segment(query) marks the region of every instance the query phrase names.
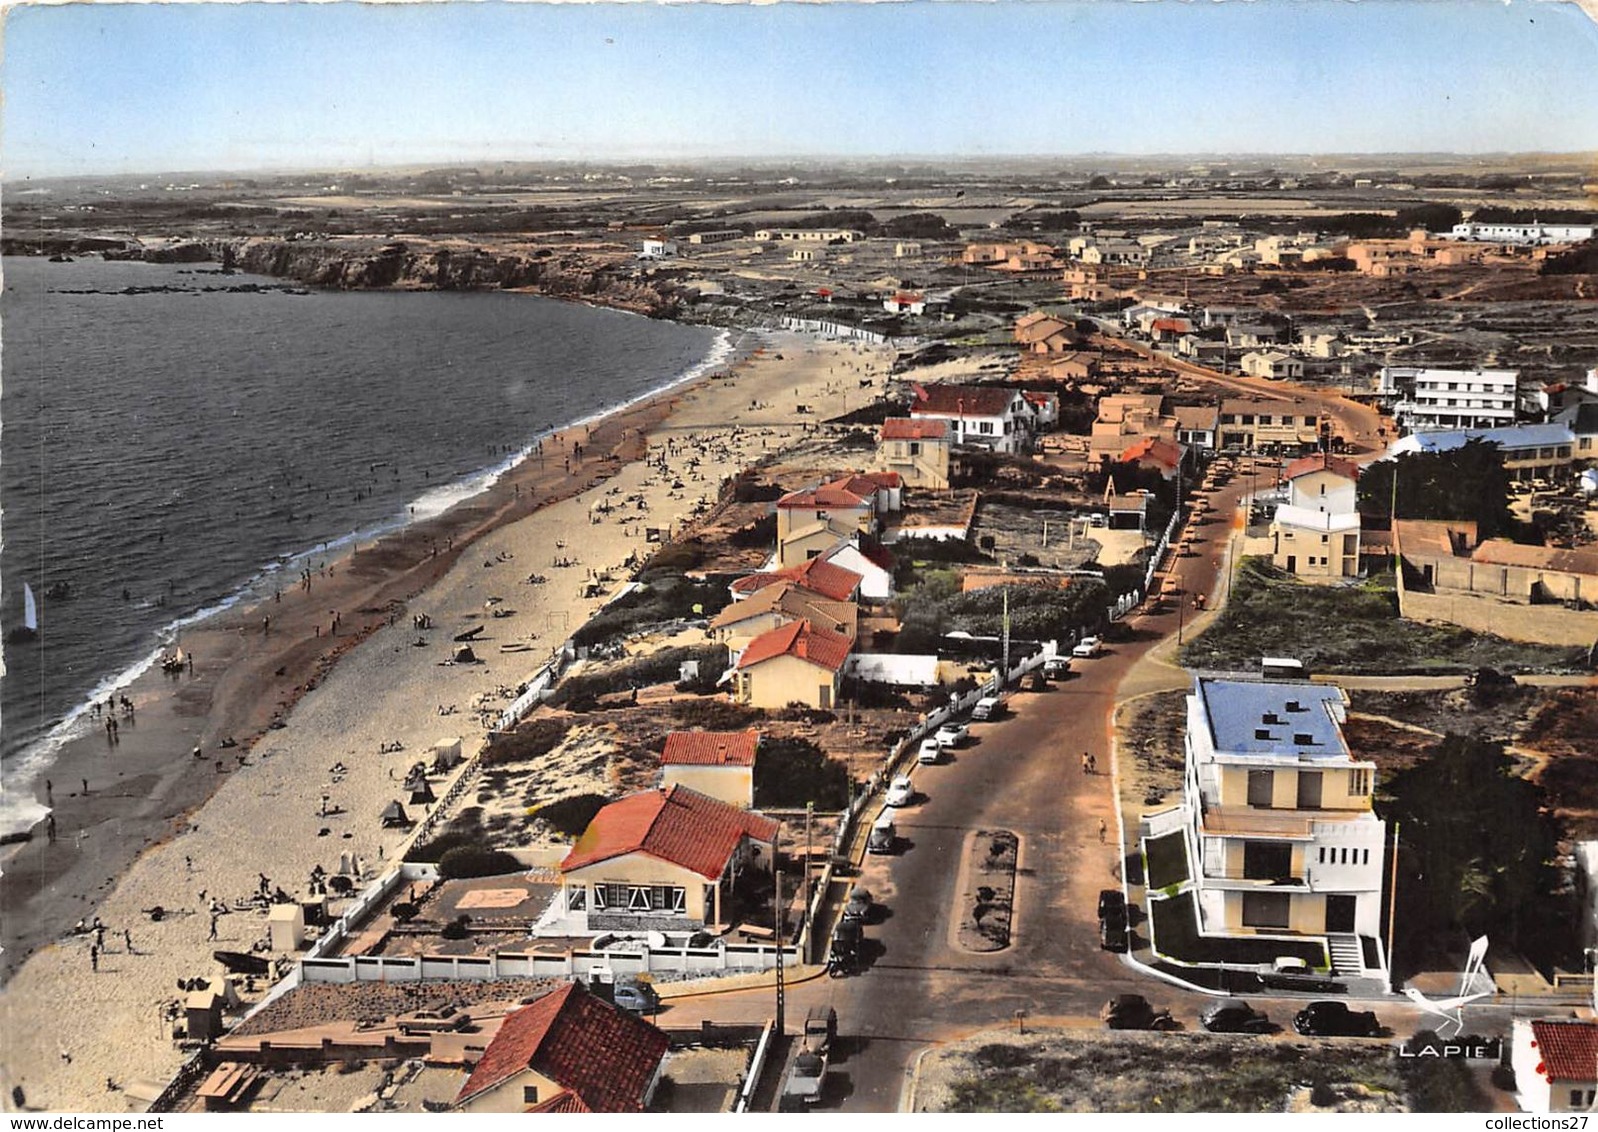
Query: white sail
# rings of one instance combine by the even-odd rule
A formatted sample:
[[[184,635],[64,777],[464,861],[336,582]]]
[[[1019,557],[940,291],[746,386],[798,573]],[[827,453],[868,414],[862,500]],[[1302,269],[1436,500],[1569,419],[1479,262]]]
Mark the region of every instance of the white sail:
[[[24,597],[25,609],[24,614],[26,629],[37,631],[38,626],[38,620],[36,600],[30,585],[24,582]]]

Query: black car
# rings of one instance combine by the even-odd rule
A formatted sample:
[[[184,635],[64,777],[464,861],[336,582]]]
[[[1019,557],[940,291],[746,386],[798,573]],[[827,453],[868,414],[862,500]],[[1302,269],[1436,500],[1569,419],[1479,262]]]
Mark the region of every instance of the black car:
[[[1242,1000],[1228,997],[1211,1004],[1200,1013],[1200,1021],[1205,1030],[1217,1033],[1236,1033],[1261,1034],[1274,1032],[1277,1028],[1263,1013],[1255,1010]]]
[[[1381,1034],[1381,1027],[1374,1013],[1367,1011],[1352,1011],[1342,1001],[1315,1001],[1296,1013],[1292,1022],[1297,1033],[1308,1036],[1344,1036],[1373,1037]]]
[[[1099,931],[1101,949],[1112,952],[1123,953],[1129,950],[1128,928],[1124,919],[1108,918],[1100,921]]]
[[[842,911],[842,921],[847,922],[856,922],[863,923],[869,920],[873,904],[873,899],[869,890],[857,886],[852,891]]]
[[[1175,1028],[1175,1024],[1167,1010],[1156,1011],[1140,994],[1122,994],[1110,999],[1101,1010],[1100,1017],[1109,1029],[1142,1030]]]
[[[1126,918],[1127,908],[1124,894],[1118,889],[1109,889],[1100,891],[1098,902],[1098,916],[1101,920],[1105,919],[1114,918],[1124,922]]]

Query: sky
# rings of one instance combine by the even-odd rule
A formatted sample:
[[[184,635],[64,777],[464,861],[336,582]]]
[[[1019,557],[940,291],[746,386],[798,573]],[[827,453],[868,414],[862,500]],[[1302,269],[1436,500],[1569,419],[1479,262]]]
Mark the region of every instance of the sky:
[[[995,155],[1598,151],[1598,26],[1573,5],[1549,0],[1148,0],[998,0],[982,3],[911,1],[867,4],[195,3],[22,5],[6,8],[0,76],[0,168],[6,177],[501,161],[686,159],[696,157],[976,157]]]

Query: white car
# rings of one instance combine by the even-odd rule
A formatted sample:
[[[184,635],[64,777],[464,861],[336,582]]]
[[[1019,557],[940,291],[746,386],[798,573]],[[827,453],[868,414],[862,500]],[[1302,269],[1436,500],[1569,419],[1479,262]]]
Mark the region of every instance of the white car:
[[[914,797],[915,791],[910,778],[904,774],[893,778],[886,792],[886,804],[891,807],[896,807],[908,805]]]
[[[941,725],[933,737],[940,747],[958,747],[965,743],[969,736],[969,731],[966,725],[950,721]]]
[[[941,760],[942,752],[942,746],[936,737],[928,737],[922,741],[918,750],[917,762],[926,765],[932,765],[937,763]]]
[[[1085,637],[1072,648],[1072,656],[1078,658],[1090,658],[1098,656],[1102,650],[1102,643],[1100,638],[1096,636]]]

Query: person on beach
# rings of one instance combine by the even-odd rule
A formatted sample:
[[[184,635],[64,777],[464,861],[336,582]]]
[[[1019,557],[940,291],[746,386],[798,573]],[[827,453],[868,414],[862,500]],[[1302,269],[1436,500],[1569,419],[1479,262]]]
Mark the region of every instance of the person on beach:
[[[47,841],[53,843],[57,840],[57,825],[54,813],[47,815],[46,824]]]
[[[210,915],[210,925],[207,940],[214,941],[218,939],[218,930],[219,914],[213,910]]]
[[[130,955],[134,954],[134,949],[131,938],[131,933],[130,929],[124,928],[122,935],[126,953]]]
[[[1101,818],[1098,827],[1098,833],[1100,844],[1106,843],[1107,833],[1107,824],[1105,820]]]
[[[100,949],[98,945],[91,945],[89,953],[92,971],[98,973]]]

